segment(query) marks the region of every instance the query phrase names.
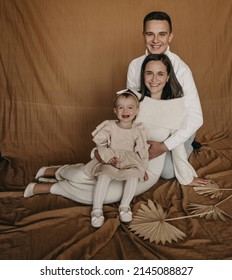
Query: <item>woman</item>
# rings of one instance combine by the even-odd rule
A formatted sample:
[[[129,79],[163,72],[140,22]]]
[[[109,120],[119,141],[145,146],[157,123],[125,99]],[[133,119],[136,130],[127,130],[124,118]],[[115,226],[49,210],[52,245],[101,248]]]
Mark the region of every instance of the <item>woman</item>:
[[[149,140],[153,141],[162,142],[172,133],[179,128],[184,128],[184,121],[185,117],[184,106],[182,98],[182,90],[176,78],[169,58],[163,54],[151,54],[146,57],[143,63],[141,73],[141,93],[136,93],[141,100],[140,110],[136,121],[143,123],[146,128]],[[37,173],[36,178],[46,182],[48,177],[55,177],[56,182],[52,183],[42,183],[40,184],[30,183],[25,190],[24,195],[26,197],[41,193],[50,193],[57,194],[81,203],[88,204],[93,204],[93,192],[96,182],[95,178],[88,177],[84,171],[84,164],[80,163],[75,165],[67,165],[59,167],[42,167]],[[203,186],[208,184],[209,180],[198,178],[195,171],[188,161],[184,146],[180,145],[172,151],[173,161],[176,177],[179,182],[184,185],[188,185]],[[163,168],[165,157],[165,152],[163,154],[149,161],[147,170],[148,180],[144,182],[139,182],[135,195],[141,194],[153,186],[159,179]],[[123,185],[121,181],[113,180],[110,184],[104,203],[111,203],[120,201],[123,191]],[[97,159],[98,157],[97,152],[95,151]]]

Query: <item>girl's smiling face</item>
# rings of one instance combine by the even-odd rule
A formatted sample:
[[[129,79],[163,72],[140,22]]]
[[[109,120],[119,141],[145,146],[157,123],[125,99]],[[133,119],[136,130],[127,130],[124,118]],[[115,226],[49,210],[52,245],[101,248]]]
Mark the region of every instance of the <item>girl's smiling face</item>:
[[[124,97],[126,96],[119,96],[117,99],[114,109],[114,113],[115,113],[119,121],[119,123],[123,125],[124,127],[129,128],[131,127],[133,121],[138,113],[139,109],[138,103],[134,97],[132,96]]]
[[[169,75],[168,75],[166,66],[164,65],[162,61],[149,61],[146,66],[144,72],[144,82],[151,95],[151,98],[157,99],[161,99],[161,94],[162,96],[163,89],[167,82],[169,78]]]

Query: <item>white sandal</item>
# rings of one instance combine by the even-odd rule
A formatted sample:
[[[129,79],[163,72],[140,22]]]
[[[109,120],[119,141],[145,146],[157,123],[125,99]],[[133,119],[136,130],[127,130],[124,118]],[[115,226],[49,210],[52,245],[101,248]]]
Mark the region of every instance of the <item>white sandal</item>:
[[[38,171],[35,176],[36,181],[37,180],[41,177],[44,177],[44,172],[45,174],[46,169],[51,168],[57,168],[62,167],[60,165],[58,166],[49,166],[41,167]]]
[[[57,183],[58,181],[54,178],[39,177],[38,180],[38,182],[43,183]]]
[[[34,191],[33,193],[34,187],[36,184],[37,183],[29,183],[26,188],[24,192],[24,197],[27,198],[33,196],[34,196]]]
[[[92,209],[91,216],[91,225],[96,228],[97,228],[101,227],[104,223],[104,219],[103,212],[101,209],[94,209],[93,211]]]
[[[119,207],[119,216],[121,221],[126,223],[131,222],[132,218],[132,213],[130,207],[121,207],[123,206]]]

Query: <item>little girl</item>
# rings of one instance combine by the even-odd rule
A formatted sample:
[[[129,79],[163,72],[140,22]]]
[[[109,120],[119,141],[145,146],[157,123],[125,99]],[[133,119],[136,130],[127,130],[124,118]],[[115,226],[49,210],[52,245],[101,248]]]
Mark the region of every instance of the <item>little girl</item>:
[[[142,123],[133,123],[139,110],[139,101],[136,95],[129,90],[126,91],[120,92],[115,96],[114,108],[114,112],[117,116],[117,120],[105,121],[99,125],[93,133],[93,140],[96,144],[97,151],[100,157],[94,158],[84,166],[84,172],[90,177],[97,176],[97,181],[93,195],[93,206],[91,214],[91,223],[93,227],[101,227],[104,222],[104,218],[102,209],[109,185],[112,180],[121,180],[125,181],[123,193],[119,207],[119,217],[122,222],[130,222],[132,219],[132,213],[130,208],[130,204],[136,192],[139,180],[143,181],[147,179],[146,169],[148,164],[148,147],[146,134]]]

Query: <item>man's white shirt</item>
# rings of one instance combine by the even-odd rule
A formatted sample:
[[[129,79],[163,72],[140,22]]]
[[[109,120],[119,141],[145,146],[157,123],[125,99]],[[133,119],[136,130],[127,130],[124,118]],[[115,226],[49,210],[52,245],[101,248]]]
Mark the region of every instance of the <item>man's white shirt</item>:
[[[171,61],[177,78],[179,82],[182,87],[184,94],[183,98],[186,111],[186,125],[185,129],[181,129],[177,130],[167,139],[164,142],[164,143],[170,151],[181,144],[186,142],[203,124],[203,119],[202,110],[197,89],[190,68],[175,54],[171,52],[168,47],[168,49],[165,53]],[[131,61],[128,68],[127,77],[127,88],[129,88],[138,91],[140,90],[140,82],[141,67],[144,60],[148,53],[135,59]],[[165,116],[160,116],[161,118],[165,118]]]

